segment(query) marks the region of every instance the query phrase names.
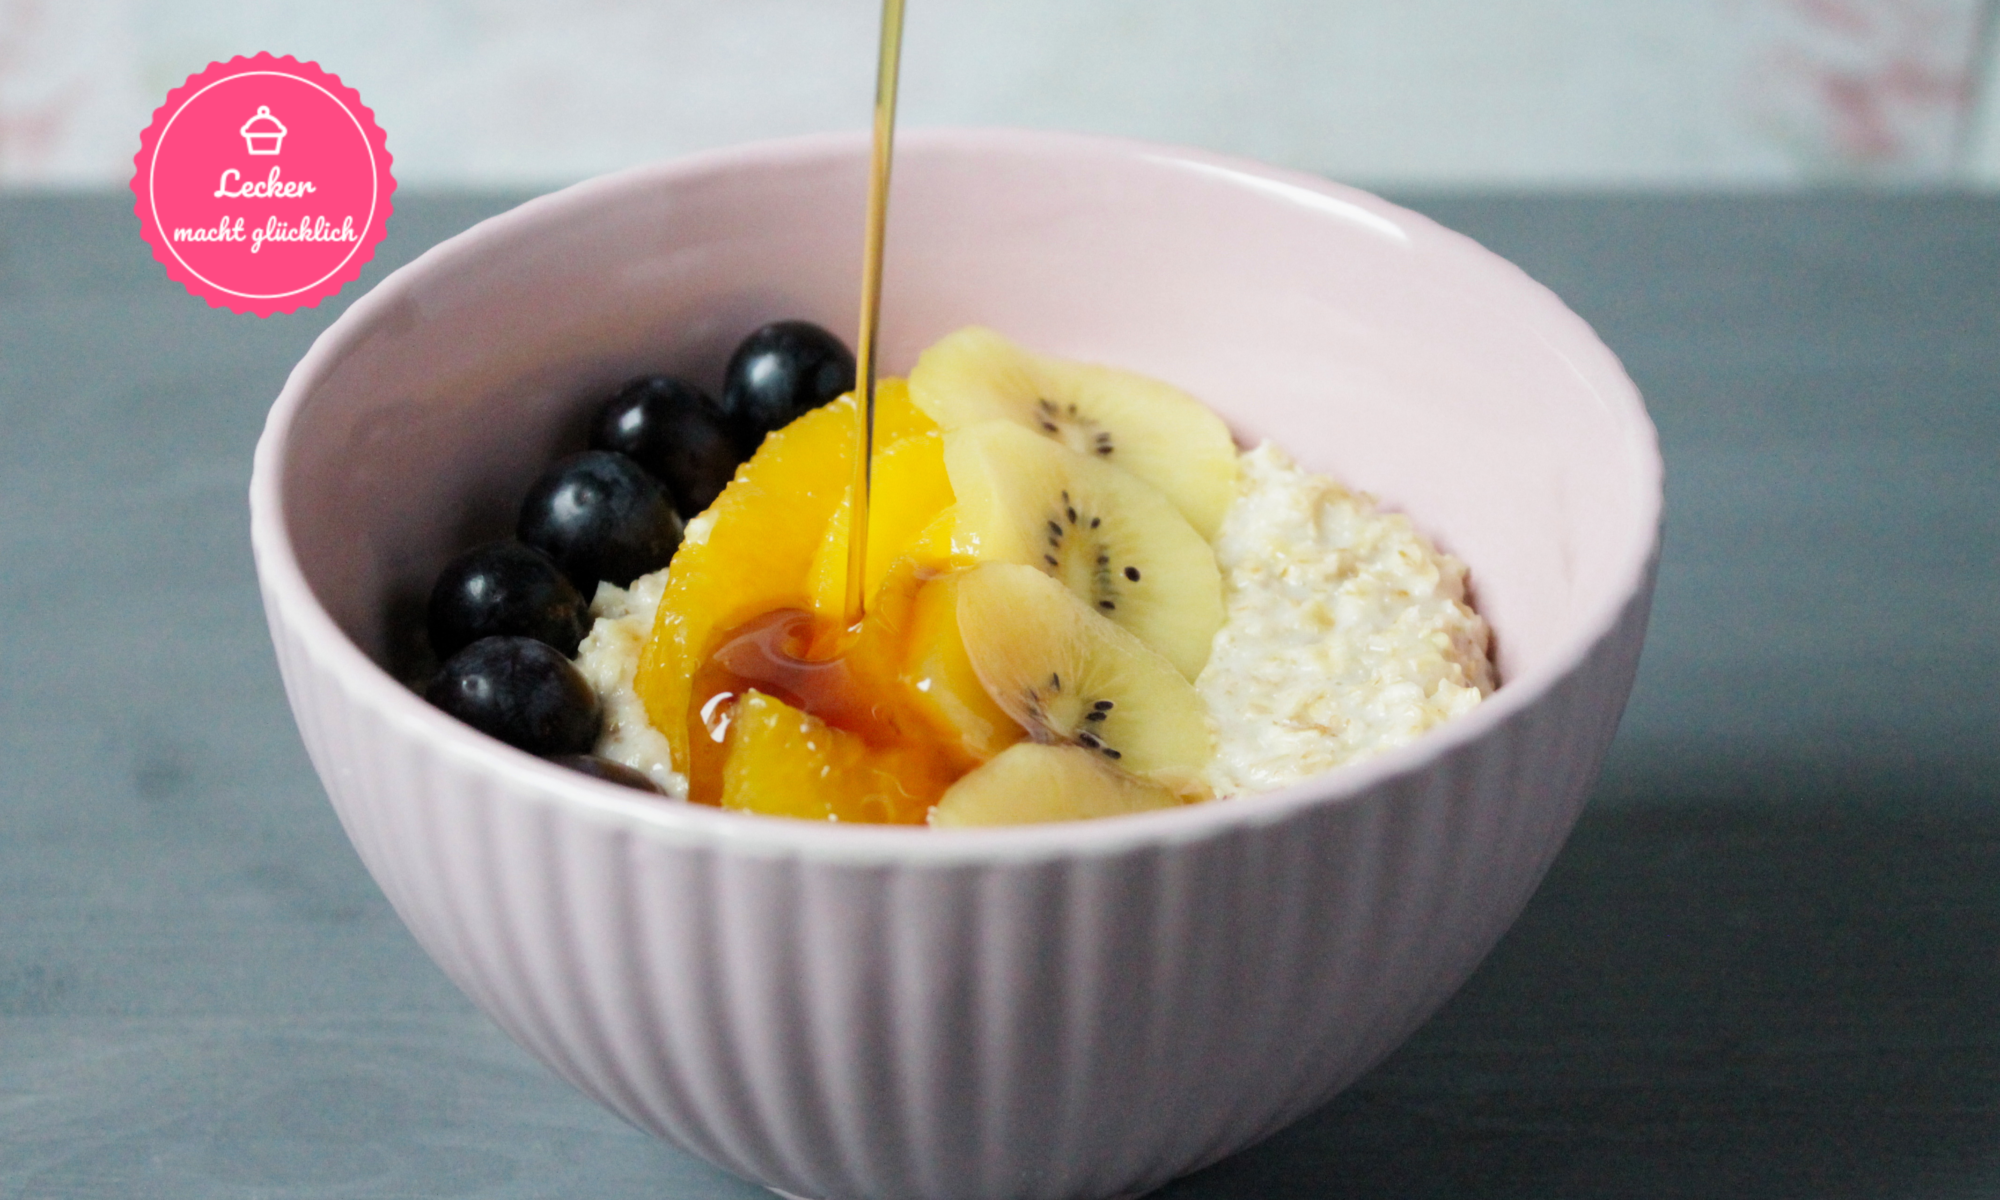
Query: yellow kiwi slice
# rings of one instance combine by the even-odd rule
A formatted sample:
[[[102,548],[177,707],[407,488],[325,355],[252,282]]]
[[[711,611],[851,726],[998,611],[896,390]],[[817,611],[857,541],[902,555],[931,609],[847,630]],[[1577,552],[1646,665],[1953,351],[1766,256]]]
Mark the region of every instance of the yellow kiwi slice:
[[[1087,819],[1179,806],[1185,799],[1173,790],[1106,764],[1101,756],[1081,747],[1024,742],[1016,744],[953,783],[929,814],[929,823],[935,827],[986,826]]]
[[[1213,736],[1202,700],[1173,664],[1121,627],[1095,613],[1057,580],[1029,566],[988,562],[965,572],[957,586],[958,624],[967,659],[990,697],[1037,742],[1080,746],[1106,762],[1185,795],[1201,793],[1200,775],[1213,755]]]
[[[946,433],[942,458],[956,499],[954,549],[976,560],[1030,565],[1060,581],[1092,610],[1128,630],[1165,657],[1190,681],[1199,674],[1225,616],[1219,572],[1211,546],[1155,488],[1124,472],[1068,450],[1013,423],[996,419]]]
[[[1165,383],[1135,373],[1036,355],[988,328],[968,327],[945,337],[923,352],[908,379],[911,400],[947,432],[988,420],[1005,419],[1089,457],[1125,469],[1163,492],[1204,539],[1212,541],[1235,494],[1238,456],[1226,425],[1199,401]]]

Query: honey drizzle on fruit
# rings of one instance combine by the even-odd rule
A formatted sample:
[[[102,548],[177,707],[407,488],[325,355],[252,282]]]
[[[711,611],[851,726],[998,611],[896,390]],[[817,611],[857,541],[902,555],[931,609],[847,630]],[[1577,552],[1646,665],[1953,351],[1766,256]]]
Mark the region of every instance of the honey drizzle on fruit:
[[[911,707],[910,689],[927,690],[931,684],[908,666],[909,604],[930,576],[905,564],[890,573],[872,619],[858,630],[805,610],[783,609],[758,616],[726,633],[692,677],[688,721],[690,800],[721,805],[737,704],[753,689],[855,737],[886,765],[893,759],[901,802],[867,820],[919,821],[948,785],[978,764],[976,758]]]
[[[844,632],[806,610],[783,609],[762,615],[723,635],[719,645],[693,676],[689,714],[690,800],[719,806],[723,797],[723,771],[729,748],[728,736],[735,704],[753,689],[877,743],[894,736],[894,729],[866,697],[866,689],[844,654],[813,658],[816,647],[822,651]]]
[[[861,316],[857,353],[857,383],[860,419],[852,489],[852,517],[850,521],[845,611],[850,626],[862,620],[865,606],[865,568],[876,402],[877,345],[887,204],[892,159],[904,0],[883,0],[864,251]]]

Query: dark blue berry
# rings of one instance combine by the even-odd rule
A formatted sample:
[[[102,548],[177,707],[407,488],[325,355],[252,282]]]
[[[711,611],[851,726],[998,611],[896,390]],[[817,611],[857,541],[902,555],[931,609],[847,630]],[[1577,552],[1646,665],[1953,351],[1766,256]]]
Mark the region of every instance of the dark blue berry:
[[[757,448],[765,434],[785,426],[798,417],[853,389],[857,370],[853,354],[837,337],[817,325],[803,321],[780,321],[758,329],[739,345],[726,367],[721,407],[746,457]]]
[[[646,774],[624,764],[592,754],[565,754],[551,757],[550,761],[605,781],[658,794],[665,794]]]
[[[600,580],[624,587],[637,577],[667,565],[680,541],[683,525],[663,484],[623,454],[592,450],[559,460],[532,485],[523,501],[517,528],[519,540],[548,554],[586,597],[593,596]]]
[[[690,519],[708,507],[731,479],[743,458],[716,402],[699,387],[668,376],[648,376],[631,381],[602,406],[592,426],[590,447],[625,454],[667,484],[681,517]]]
[[[501,635],[529,637],[546,643],[571,658],[590,624],[587,600],[547,555],[520,542],[505,541],[481,545],[458,556],[439,574],[428,600],[427,623],[434,654],[443,659],[482,637]]]
[[[546,643],[523,637],[487,637],[468,645],[448,659],[425,692],[430,703],[477,729],[522,750],[539,755],[586,753],[594,744],[602,726],[602,705],[587,681],[568,659]]]

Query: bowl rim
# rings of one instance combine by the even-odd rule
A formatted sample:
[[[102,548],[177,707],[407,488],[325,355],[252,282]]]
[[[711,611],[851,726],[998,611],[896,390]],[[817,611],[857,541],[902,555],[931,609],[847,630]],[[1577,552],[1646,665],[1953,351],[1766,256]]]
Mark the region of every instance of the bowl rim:
[[[288,375],[257,444],[249,493],[253,555],[276,641],[285,626],[351,702],[366,706],[399,734],[428,744],[463,768],[492,776],[512,796],[539,800],[653,840],[832,862],[958,865],[1104,856],[1186,843],[1281,822],[1309,810],[1345,805],[1425,769],[1517,718],[1579,668],[1649,591],[1661,543],[1664,469],[1655,428],[1622,364],[1581,317],[1518,267],[1463,235],[1373,195],[1314,176],[1195,148],[1098,135],[1003,128],[931,128],[899,133],[904,154],[958,150],[1164,162],[1381,232],[1385,223],[1413,243],[1421,235],[1428,253],[1457,254],[1512,273],[1544,318],[1572,325],[1602,359],[1590,375],[1554,345],[1622,426],[1635,466],[1636,520],[1613,562],[1612,585],[1543,661],[1512,677],[1480,704],[1399,747],[1273,791],[1171,809],[1084,821],[960,830],[811,822],[662,800],[540,760],[447,717],[375,663],[337,625],[308,584],[290,538],[284,507],[287,453],[296,416],[323,376],[363,340],[376,320],[418,282],[495,241],[528,233],[596,200],[723,172],[781,168],[846,156],[866,158],[866,132],[827,133],[745,143],[627,168],[538,196],[431,247],[357,298],[317,339]]]

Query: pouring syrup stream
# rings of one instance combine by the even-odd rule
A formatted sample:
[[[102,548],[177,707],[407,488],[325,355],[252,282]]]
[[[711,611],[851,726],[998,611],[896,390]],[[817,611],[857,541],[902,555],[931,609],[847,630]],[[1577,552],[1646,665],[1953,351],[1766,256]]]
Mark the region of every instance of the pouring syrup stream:
[[[848,539],[848,555],[844,611],[850,627],[863,619],[865,604],[865,567],[876,403],[877,339],[881,293],[883,249],[893,144],[904,0],[883,0],[863,264],[861,317],[856,381],[859,418]]]
[[[881,700],[883,647],[871,643],[864,629],[866,551],[876,407],[877,348],[884,244],[904,0],[883,0],[866,226],[855,391],[858,413],[843,612],[838,626],[803,611],[780,608],[727,632],[690,680],[688,776],[692,801],[716,805],[724,802],[731,727],[739,700],[754,690],[810,714],[876,749],[900,747],[899,769],[874,776],[897,781],[878,798],[861,802],[863,811],[847,812],[842,819],[918,821],[948,784],[967,768],[949,750],[922,737],[920,720]]]

